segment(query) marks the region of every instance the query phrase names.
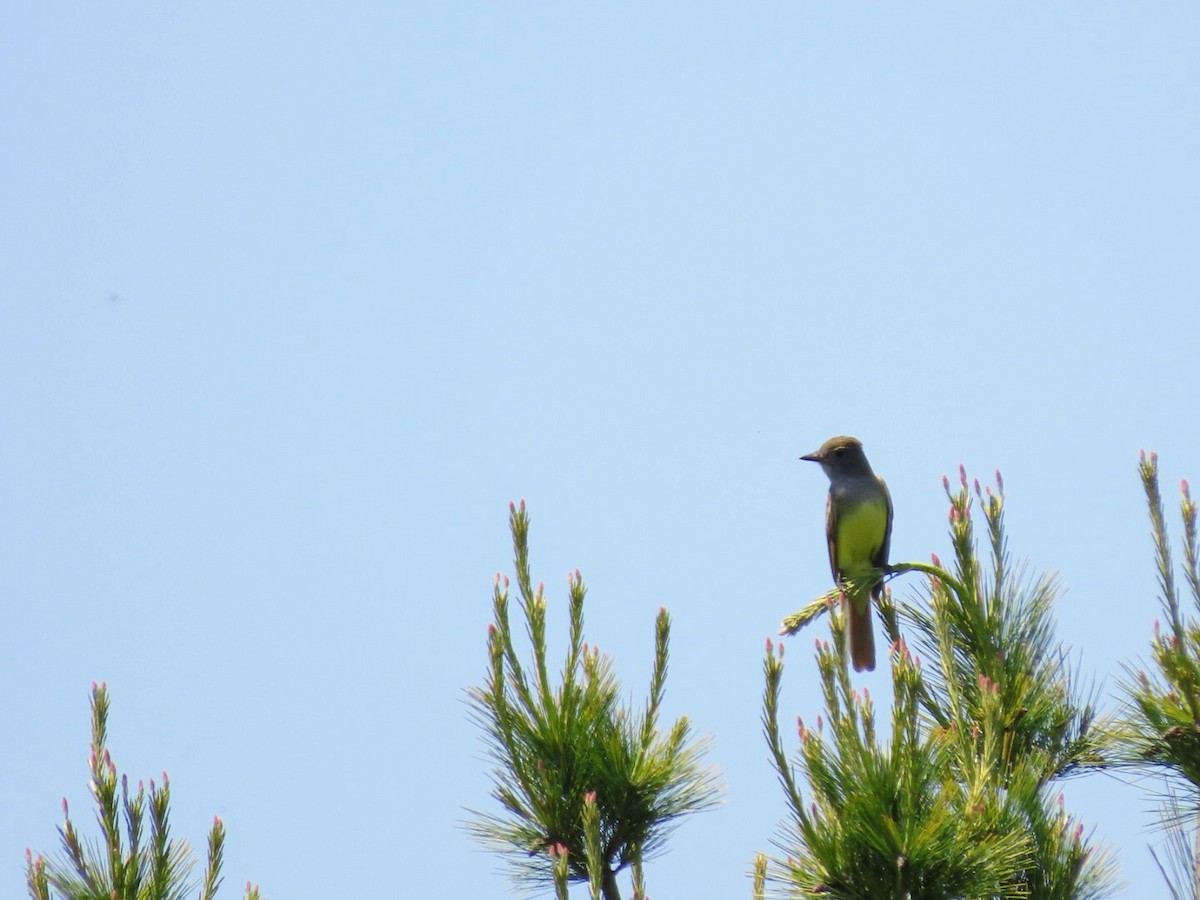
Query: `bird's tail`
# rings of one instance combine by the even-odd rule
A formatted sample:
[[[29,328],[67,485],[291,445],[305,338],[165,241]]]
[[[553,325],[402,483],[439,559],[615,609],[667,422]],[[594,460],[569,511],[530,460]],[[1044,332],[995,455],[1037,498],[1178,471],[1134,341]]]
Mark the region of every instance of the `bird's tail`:
[[[873,629],[871,596],[874,592],[869,593],[865,592],[855,597],[846,596],[846,605],[847,640],[852,664],[856,672],[873,671],[876,665],[876,659]]]

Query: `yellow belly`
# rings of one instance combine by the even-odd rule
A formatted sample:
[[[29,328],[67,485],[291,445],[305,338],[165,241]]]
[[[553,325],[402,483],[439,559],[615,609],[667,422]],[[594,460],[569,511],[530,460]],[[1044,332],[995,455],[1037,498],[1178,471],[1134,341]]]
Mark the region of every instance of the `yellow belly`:
[[[845,576],[852,577],[857,573],[874,568],[873,559],[881,547],[887,529],[887,509],[885,503],[862,503],[841,511],[837,523],[837,567]]]

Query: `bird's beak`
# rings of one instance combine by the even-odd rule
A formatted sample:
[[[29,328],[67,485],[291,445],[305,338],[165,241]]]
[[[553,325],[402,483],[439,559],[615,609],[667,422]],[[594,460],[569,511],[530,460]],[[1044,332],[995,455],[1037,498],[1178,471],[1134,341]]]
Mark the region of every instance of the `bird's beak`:
[[[823,461],[818,451],[798,457],[800,460],[807,461],[819,462]]]

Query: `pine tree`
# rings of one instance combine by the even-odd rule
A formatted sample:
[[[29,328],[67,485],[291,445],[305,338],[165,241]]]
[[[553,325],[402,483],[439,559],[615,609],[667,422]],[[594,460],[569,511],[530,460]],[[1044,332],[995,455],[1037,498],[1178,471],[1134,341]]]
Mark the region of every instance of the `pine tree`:
[[[528,557],[528,519],[524,503],[509,507],[519,602],[532,648],[532,662],[523,660],[516,647],[509,614],[509,579],[496,575],[493,593],[494,621],[488,630],[489,669],[483,686],[469,690],[472,714],[486,734],[490,756],[495,761],[493,795],[505,812],[499,814],[476,812],[469,826],[477,838],[506,857],[518,882],[553,886],[560,900],[565,900],[569,881],[588,882],[592,900],[620,900],[616,873],[629,866],[635,900],[645,897],[643,863],[663,847],[666,837],[683,816],[713,807],[721,794],[714,771],[703,764],[705,741],[693,740],[691,722],[683,716],[664,732],[657,723],[667,675],[670,617],[660,608],[655,623],[655,654],[648,701],[640,711],[623,707],[611,659],[583,642],[585,584],[577,570],[569,580],[569,642],[560,678],[552,679],[547,659],[544,586],[533,588]]]
[[[787,855],[768,867],[783,896],[947,900],[951,898],[1094,898],[1112,892],[1115,870],[1110,854],[1085,839],[1083,826],[1065,812],[1057,785],[1066,777],[1104,764],[1104,734],[1096,725],[1093,697],[1083,696],[1068,665],[1066,649],[1054,639],[1050,614],[1057,591],[1052,578],[1030,579],[1012,569],[1004,535],[1002,483],[997,472],[997,491],[974,485],[988,537],[987,567],[977,552],[972,513],[974,504],[963,470],[956,490],[946,478],[953,563],[948,571],[935,556],[932,565],[912,563],[889,567],[888,576],[915,571],[926,575],[923,602],[887,603],[880,612],[890,639],[893,691],[889,737],[878,736],[872,698],[853,689],[845,661],[843,620],[830,595],[784,623],[786,633],[812,620],[823,608],[832,608],[833,643],[820,642],[818,652],[828,726],[820,716],[815,731],[799,723],[800,749],[795,767],[786,755],[778,723],[783,652],[767,645],[764,728],[791,816],[780,844]],[[803,772],[811,799],[807,802],[793,769]]]
[[[92,684],[91,723],[90,785],[102,834],[98,845],[85,840],[72,821],[67,802],[63,800],[64,823],[60,826],[61,857],[53,860],[26,850],[27,886],[31,900],[181,900],[198,890],[199,900],[213,900],[220,886],[225,830],[220,818],[215,818],[209,834],[206,868],[198,887],[190,876],[196,862],[187,843],[170,837],[170,786],[165,772],[160,785],[151,780],[148,792],[140,781],[136,793],[131,795],[127,776],[119,777],[108,747],[107,726],[109,699],[105,684]],[[247,883],[244,900],[260,900],[259,889]]]
[[[1139,470],[1149,509],[1159,588],[1159,600],[1166,625],[1154,621],[1150,665],[1140,668],[1128,665],[1125,683],[1126,708],[1115,732],[1121,748],[1120,762],[1137,773],[1158,775],[1162,786],[1157,795],[1161,826],[1167,834],[1163,847],[1151,851],[1174,899],[1200,897],[1200,868],[1196,851],[1197,817],[1200,812],[1200,554],[1197,531],[1197,508],[1185,479],[1180,486],[1180,511],[1183,527],[1183,574],[1191,600],[1189,611],[1179,590],[1159,482],[1157,454],[1141,453]]]
[[[756,855],[750,895],[865,900],[1002,900],[1093,900],[1115,892],[1114,856],[1065,807],[1061,786],[1069,778],[1115,770],[1166,775],[1159,801],[1167,837],[1162,854],[1154,853],[1174,898],[1200,900],[1200,853],[1200,552],[1196,505],[1182,483],[1183,573],[1192,606],[1188,612],[1177,586],[1154,454],[1142,455],[1140,473],[1149,504],[1164,624],[1154,623],[1150,666],[1129,668],[1122,713],[1100,720],[1096,689],[1083,686],[1066,646],[1055,638],[1052,611],[1060,591],[1055,578],[1013,566],[1005,536],[1003,483],[997,471],[995,489],[945,479],[952,562],[895,564],[866,577],[919,574],[923,581],[899,601],[888,590],[879,613],[890,642],[892,693],[883,728],[872,696],[854,687],[847,665],[840,585],[783,622],[789,635],[829,612],[833,640],[816,642],[824,710],[807,724],[797,720],[798,751],[789,757],[780,723],[784,646],[766,642],[762,725],[788,812],[777,843],[781,856]],[[677,817],[712,806],[719,794],[711,771],[700,766],[704,742],[692,742],[686,718],[660,736],[656,717],[665,681],[670,618],[659,611],[650,698],[642,712],[621,708],[612,662],[582,642],[584,585],[577,572],[570,580],[570,639],[561,679],[552,683],[546,662],[545,595],[528,576],[528,518],[523,504],[510,510],[519,600],[534,653],[529,665],[515,649],[508,613],[508,580],[496,577],[488,641],[490,668],[485,685],[471,690],[472,712],[487,736],[501,814],[474,814],[475,835],[506,855],[521,880],[553,888],[565,899],[569,881],[588,882],[593,900],[619,898],[615,874],[630,866],[635,898],[644,897],[643,860],[661,845]],[[983,554],[976,533],[977,516],[983,525]]]

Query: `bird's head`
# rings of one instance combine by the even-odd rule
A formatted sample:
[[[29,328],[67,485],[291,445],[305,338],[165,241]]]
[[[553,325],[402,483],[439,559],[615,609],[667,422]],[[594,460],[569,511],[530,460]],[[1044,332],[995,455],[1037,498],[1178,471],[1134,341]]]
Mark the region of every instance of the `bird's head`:
[[[826,474],[831,480],[837,475],[850,477],[872,475],[872,470],[863,450],[862,443],[856,438],[849,436],[837,436],[825,441],[817,451],[801,456],[800,459],[819,463]]]

